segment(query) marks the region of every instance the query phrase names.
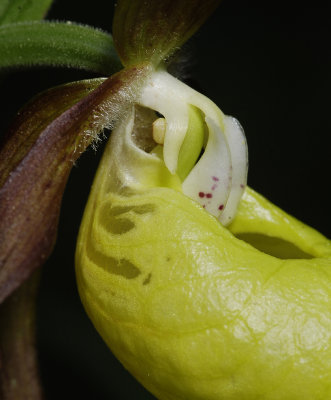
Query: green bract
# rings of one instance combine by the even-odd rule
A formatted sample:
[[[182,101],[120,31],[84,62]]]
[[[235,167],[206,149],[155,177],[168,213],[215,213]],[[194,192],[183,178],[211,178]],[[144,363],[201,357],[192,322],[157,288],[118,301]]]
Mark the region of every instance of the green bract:
[[[51,5],[52,0],[0,0],[0,25],[18,22],[27,21],[31,21],[38,20],[44,18]]]
[[[7,68],[37,65],[58,66],[62,66],[93,71],[107,75],[120,69],[121,65],[114,49],[111,35],[94,28],[69,22],[62,23],[58,22],[40,21],[13,23],[6,25],[0,26],[0,50],[1,54],[0,63],[0,68]]]

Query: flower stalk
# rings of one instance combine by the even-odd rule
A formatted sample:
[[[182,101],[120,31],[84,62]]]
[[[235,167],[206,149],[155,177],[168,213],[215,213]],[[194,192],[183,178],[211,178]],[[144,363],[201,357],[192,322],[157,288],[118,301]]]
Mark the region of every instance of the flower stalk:
[[[35,306],[39,281],[39,272],[36,272],[27,280],[10,296],[5,301],[0,307],[0,398],[4,400],[41,400],[42,396],[35,345],[36,315]]]

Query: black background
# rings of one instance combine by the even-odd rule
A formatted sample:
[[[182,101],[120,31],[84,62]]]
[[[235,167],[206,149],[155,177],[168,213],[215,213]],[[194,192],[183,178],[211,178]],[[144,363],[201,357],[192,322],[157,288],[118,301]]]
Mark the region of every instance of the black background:
[[[330,237],[329,187],[330,159],[330,91],[331,87],[330,26],[326,2],[306,5],[289,2],[251,2],[236,0],[224,0],[216,12],[184,48],[182,55],[181,74],[189,83],[212,99],[226,113],[236,117],[245,129],[249,147],[249,185],[291,214]],[[74,269],[74,250],[79,224],[94,173],[102,150],[102,145],[97,153],[92,150],[87,151],[74,167],[65,193],[56,248],[44,269],[38,307],[38,342],[43,380],[47,399],[149,399],[153,398],[123,369],[98,336],[81,307],[75,286]],[[34,94],[57,84],[96,76],[82,71],[67,71],[61,68],[41,68],[31,71],[17,71],[12,73],[2,85],[2,130],[18,108]],[[113,2],[98,0],[91,2],[56,0],[49,14],[49,19],[69,20],[91,25],[110,31],[113,11]]]

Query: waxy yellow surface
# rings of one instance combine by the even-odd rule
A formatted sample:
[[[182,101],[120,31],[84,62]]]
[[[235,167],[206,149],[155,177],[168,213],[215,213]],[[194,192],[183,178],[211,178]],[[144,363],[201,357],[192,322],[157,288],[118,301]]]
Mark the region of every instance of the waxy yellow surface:
[[[132,374],[159,399],[166,400],[318,400],[331,400],[331,244],[325,237],[291,217],[247,187],[236,218],[229,228],[225,228],[201,207],[181,193],[177,181],[165,180],[163,173],[151,175],[146,184],[137,184],[134,179],[123,180],[126,163],[134,163],[135,157],[120,159],[115,139],[108,145],[95,179],[79,234],[76,257],[76,267],[79,292],[88,314],[96,328],[112,351]],[[164,172],[157,162],[152,167]],[[253,243],[254,247],[235,236],[243,238]],[[145,175],[148,170],[147,163],[143,165]],[[169,187],[161,187],[167,181]]]

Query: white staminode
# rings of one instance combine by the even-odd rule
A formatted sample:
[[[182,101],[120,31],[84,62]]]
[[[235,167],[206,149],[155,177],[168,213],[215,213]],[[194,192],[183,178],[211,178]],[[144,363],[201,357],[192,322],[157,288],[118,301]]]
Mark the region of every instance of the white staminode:
[[[194,106],[201,110],[204,115],[206,124],[208,128],[208,140],[205,150],[200,159],[193,168],[182,184],[183,193],[200,203],[207,211],[216,217],[225,225],[229,224],[235,216],[237,207],[246,185],[248,160],[246,139],[243,130],[237,120],[231,117],[225,116],[217,106],[209,99],[186,85],[163,70],[159,70],[154,73],[142,92],[139,103],[144,106],[155,110],[162,114],[165,119],[165,128],[163,157],[165,165],[172,174],[176,174],[179,152],[187,132],[189,120],[188,113],[189,106]]]

